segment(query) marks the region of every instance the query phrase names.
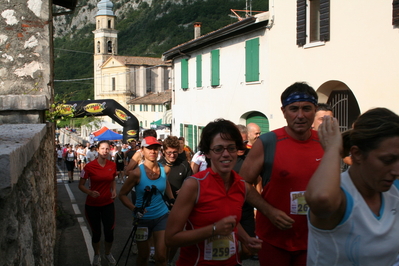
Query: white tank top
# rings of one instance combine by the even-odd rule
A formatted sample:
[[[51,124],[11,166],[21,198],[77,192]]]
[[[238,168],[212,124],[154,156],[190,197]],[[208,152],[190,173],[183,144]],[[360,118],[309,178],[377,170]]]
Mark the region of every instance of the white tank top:
[[[339,266],[343,265],[370,266],[383,265],[389,266],[393,265],[398,255],[399,249],[399,182],[397,179],[388,192],[382,192],[382,203],[379,218],[373,213],[353,184],[347,171],[341,174],[341,187],[344,191],[347,199],[346,213],[340,224],[332,230],[323,230],[313,227],[308,220],[309,232],[307,266]]]

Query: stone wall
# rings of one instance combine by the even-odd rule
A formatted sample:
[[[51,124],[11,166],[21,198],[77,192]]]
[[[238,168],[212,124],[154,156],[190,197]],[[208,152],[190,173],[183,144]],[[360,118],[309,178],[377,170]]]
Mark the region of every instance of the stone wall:
[[[14,1],[0,0],[0,95],[45,95],[49,100],[53,98],[52,78],[52,26],[51,1],[41,0],[18,0]]]
[[[8,125],[2,124],[0,130],[0,174],[0,265],[53,265],[55,240],[55,196],[56,190],[55,179],[54,130],[52,124],[20,124]]]
[[[54,144],[55,136],[53,124],[46,123],[46,112],[53,101],[54,96],[53,81],[52,8],[51,1],[45,0],[0,0],[0,265],[53,265],[53,255],[55,243],[55,197],[56,193],[55,178],[55,149]]]

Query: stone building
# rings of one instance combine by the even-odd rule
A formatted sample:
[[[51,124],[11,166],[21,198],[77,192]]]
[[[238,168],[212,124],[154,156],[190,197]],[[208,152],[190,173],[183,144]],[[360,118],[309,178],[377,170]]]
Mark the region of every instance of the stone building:
[[[150,124],[153,118],[152,115],[145,111],[135,110],[133,106],[128,106],[128,101],[140,97],[153,93],[162,93],[170,89],[169,84],[171,69],[171,64],[163,61],[159,58],[132,56],[122,56],[118,55],[118,32],[115,28],[115,16],[112,9],[114,4],[109,0],[101,0],[98,4],[98,11],[96,17],[96,29],[94,32],[94,95],[95,99],[113,99],[134,114],[142,125]],[[105,118],[105,120],[110,120],[110,118]]]
[[[56,190],[55,179],[55,150],[54,146],[55,132],[53,123],[46,122],[46,112],[53,100],[53,84],[52,1],[30,0],[20,0],[14,1],[0,0],[0,215],[0,265],[54,265],[54,259],[53,254],[56,236],[55,205]],[[77,2],[64,0],[57,0],[53,2],[68,8],[74,8]]]

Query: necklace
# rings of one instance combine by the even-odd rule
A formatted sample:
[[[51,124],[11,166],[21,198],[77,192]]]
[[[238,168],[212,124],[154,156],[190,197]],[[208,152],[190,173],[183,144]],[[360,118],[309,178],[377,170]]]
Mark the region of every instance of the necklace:
[[[159,175],[157,170],[155,171],[152,170],[147,167],[146,168],[146,173],[150,180],[151,178],[152,180],[158,178]]]

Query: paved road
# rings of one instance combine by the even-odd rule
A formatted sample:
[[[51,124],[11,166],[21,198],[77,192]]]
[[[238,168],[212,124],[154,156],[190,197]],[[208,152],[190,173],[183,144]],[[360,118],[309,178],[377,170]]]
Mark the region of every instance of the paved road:
[[[67,174],[61,165],[57,174],[58,203],[60,207],[58,214],[60,228],[57,229],[57,242],[55,256],[55,266],[62,266],[90,265],[93,255],[93,251],[91,245],[90,229],[84,216],[84,204],[86,195],[78,189],[78,173],[75,171],[74,183],[67,183]],[[114,244],[112,253],[117,260],[127,240],[132,229],[132,217],[131,212],[127,210],[118,199],[115,200],[116,216],[116,222]],[[243,263],[244,266],[259,266],[259,261],[245,260]],[[131,254],[128,259],[127,265],[136,265],[135,260],[135,255]],[[124,265],[127,258],[127,250],[121,257],[120,265]],[[117,184],[117,190],[121,188],[122,184]],[[107,265],[104,258],[102,258],[103,265]],[[149,263],[149,266],[156,264]]]

